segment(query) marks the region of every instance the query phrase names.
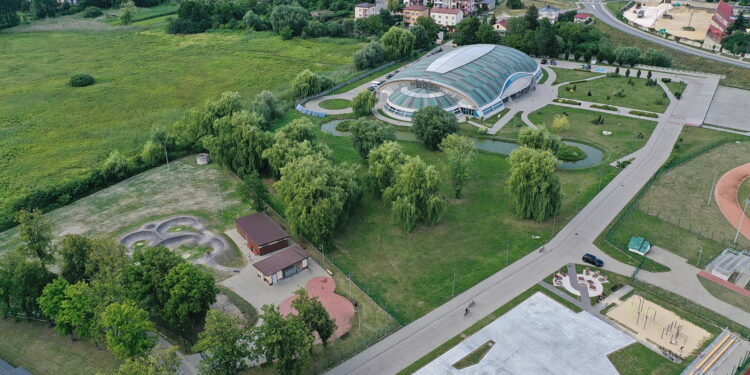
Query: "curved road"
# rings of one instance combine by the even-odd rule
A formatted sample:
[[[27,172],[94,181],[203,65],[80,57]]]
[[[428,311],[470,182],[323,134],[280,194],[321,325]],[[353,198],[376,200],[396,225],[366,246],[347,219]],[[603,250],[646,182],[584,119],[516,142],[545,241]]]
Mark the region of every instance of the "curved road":
[[[621,31],[645,40],[685,53],[745,68],[750,68],[750,62],[744,62],[729,58],[688,46],[656,36],[630,26],[618,20],[612,15],[601,1],[583,1],[581,3],[586,11],[592,14],[599,20]]]

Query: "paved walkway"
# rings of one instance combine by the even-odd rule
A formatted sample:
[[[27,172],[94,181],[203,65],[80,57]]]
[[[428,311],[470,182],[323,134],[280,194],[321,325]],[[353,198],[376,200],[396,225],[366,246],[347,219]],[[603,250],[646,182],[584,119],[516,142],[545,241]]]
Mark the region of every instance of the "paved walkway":
[[[618,262],[602,253],[593,242],[654,174],[667,159],[684,125],[692,121],[705,117],[709,101],[705,97],[712,97],[719,79],[691,78],[682,100],[671,103],[646,144],[642,156],[621,172],[548,243],[544,253],[532,252],[449,301],[333,369],[329,374],[389,374],[397,372],[464,330],[559,268],[560,264],[579,262],[582,253],[589,252],[603,259],[607,270],[626,275],[632,274],[633,267]],[[667,264],[673,271],[664,273],[639,272],[639,278],[692,300],[744,325],[750,326],[750,315],[739,309],[715,298],[702,287],[697,279],[695,267],[672,260]],[[475,313],[464,319],[463,310],[470,299],[476,300]]]

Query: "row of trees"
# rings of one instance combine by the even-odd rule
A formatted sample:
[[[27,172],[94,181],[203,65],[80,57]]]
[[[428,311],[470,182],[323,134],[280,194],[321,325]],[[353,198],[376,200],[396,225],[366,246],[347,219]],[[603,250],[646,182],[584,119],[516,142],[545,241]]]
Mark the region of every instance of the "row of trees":
[[[411,56],[414,50],[423,50],[431,48],[433,46],[440,28],[431,17],[419,17],[414,27],[408,29],[392,26],[379,38],[379,41],[374,41],[364,46],[354,54],[353,60],[355,67],[360,70],[370,69],[378,66],[387,61],[396,61]],[[375,19],[379,17],[369,17],[363,19]]]
[[[477,17],[467,17],[458,24],[453,35],[454,41],[460,45],[483,43],[503,44],[532,55],[556,57],[562,55],[567,59],[571,57],[576,61],[581,59],[588,61],[595,57],[600,61],[612,64],[628,65],[643,64],[667,67],[671,65],[671,59],[664,52],[652,49],[642,51],[638,47],[626,46],[614,47],[607,36],[589,24],[574,23],[572,17],[562,17],[554,25],[545,19],[538,20],[538,9],[532,4],[523,17],[516,17],[509,20],[507,30],[502,39],[492,28],[490,23],[482,23]]]

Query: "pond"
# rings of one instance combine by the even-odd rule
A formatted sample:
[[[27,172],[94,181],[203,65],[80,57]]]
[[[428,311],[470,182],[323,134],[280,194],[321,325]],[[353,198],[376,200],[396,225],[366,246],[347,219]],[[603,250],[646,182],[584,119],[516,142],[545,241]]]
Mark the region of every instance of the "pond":
[[[584,159],[573,162],[561,162],[560,168],[565,169],[578,169],[591,167],[601,162],[604,157],[603,152],[598,148],[582,143],[571,141],[564,141],[562,142],[579,148],[587,155]],[[470,137],[474,142],[478,149],[488,152],[508,155],[514,150],[520,146],[516,143],[507,141]],[[324,133],[336,136],[350,136],[350,132],[338,131],[335,125],[344,120],[335,120],[321,125],[321,129]],[[416,134],[409,132],[405,132],[396,130],[396,136],[397,140],[417,142]]]

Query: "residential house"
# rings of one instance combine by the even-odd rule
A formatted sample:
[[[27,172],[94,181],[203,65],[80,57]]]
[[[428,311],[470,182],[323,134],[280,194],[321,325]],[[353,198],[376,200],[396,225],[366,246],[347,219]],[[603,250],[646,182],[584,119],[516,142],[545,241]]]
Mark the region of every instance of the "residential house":
[[[378,15],[380,11],[380,6],[375,3],[361,3],[355,6],[355,19],[366,18],[374,15]]]
[[[438,24],[447,28],[452,29],[463,19],[463,12],[461,9],[449,8],[437,8],[433,7],[430,12],[430,17]]]
[[[403,9],[403,22],[411,27],[416,24],[418,17],[429,17],[429,8],[425,6],[417,4],[412,4]]]
[[[255,255],[264,255],[289,246],[289,235],[280,225],[275,222],[266,214],[261,212],[251,215],[242,217],[235,219],[236,228],[240,235],[247,241],[247,245]]]
[[[502,34],[506,34],[508,27],[509,24],[508,19],[504,19],[497,21],[493,26],[494,30]]]
[[[543,7],[538,10],[539,15],[539,19],[547,19],[554,23],[558,20],[560,13],[560,9],[552,6],[546,5],[548,6]]]
[[[724,38],[728,35],[727,31],[732,22],[733,12],[733,7],[723,0],[720,0],[718,5],[711,19],[704,43],[704,48],[719,48]]]
[[[288,278],[297,273],[308,268],[308,261],[309,255],[301,248],[297,244],[286,249],[276,253],[260,261],[253,264],[257,271],[257,276],[270,285],[276,284],[281,280]]]
[[[586,23],[590,21],[592,19],[590,14],[582,13],[577,13],[574,17],[574,23]]]
[[[496,0],[480,0],[482,1],[478,2],[478,7],[482,10],[494,10],[496,6]]]

